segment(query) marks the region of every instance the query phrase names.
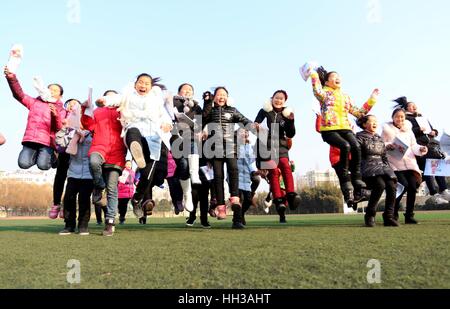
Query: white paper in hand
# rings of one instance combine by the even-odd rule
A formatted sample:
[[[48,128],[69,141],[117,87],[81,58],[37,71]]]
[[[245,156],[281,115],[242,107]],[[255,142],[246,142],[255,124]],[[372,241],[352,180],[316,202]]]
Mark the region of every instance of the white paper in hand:
[[[396,198],[400,197],[400,196],[403,192],[405,189],[405,188],[402,184],[398,182],[397,184],[396,197]]]
[[[7,65],[8,70],[12,73],[16,74],[17,71],[19,67],[23,57],[23,46],[19,44],[15,44],[11,49],[8,62]]]
[[[93,89],[94,88],[90,87],[88,89],[88,96],[86,108],[84,114],[89,117],[93,118],[94,112],[94,106],[92,98],[93,94]]]
[[[304,64],[300,69],[300,73],[305,82],[308,80],[311,74],[311,70],[315,70],[320,66],[316,63],[318,62],[311,61]]]
[[[426,118],[422,117],[416,117],[416,120],[420,128],[424,128],[426,130],[422,132],[425,134],[430,134],[432,130],[428,120]]]

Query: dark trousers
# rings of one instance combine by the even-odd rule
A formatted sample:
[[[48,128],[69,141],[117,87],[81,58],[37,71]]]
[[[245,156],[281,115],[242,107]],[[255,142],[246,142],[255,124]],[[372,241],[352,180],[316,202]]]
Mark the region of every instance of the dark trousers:
[[[216,190],[217,205],[225,205],[224,184],[224,165],[226,162],[227,166],[228,176],[229,190],[231,197],[239,197],[239,182],[238,173],[237,158],[223,158],[219,159],[215,158],[213,161],[214,179],[215,190]]]
[[[139,170],[140,174],[140,179],[133,199],[139,200],[143,199],[145,192],[148,188],[152,182],[155,172],[155,161],[150,158],[150,152],[148,144],[145,138],[141,134],[139,130],[134,128],[128,130],[126,137],[126,143],[129,150],[132,142],[136,142],[139,143],[143,151],[143,153],[146,163],[146,167]]]
[[[182,202],[183,200],[183,193],[179,178],[175,176],[167,178],[167,180],[169,187],[170,194],[172,201],[173,206],[176,208],[177,206],[177,202]]]
[[[364,180],[371,191],[371,193],[366,212],[367,216],[375,216],[378,203],[384,191],[386,191],[385,212],[383,212],[387,215],[393,215],[396,199],[396,180],[389,177],[389,176],[384,175],[382,176],[378,176],[365,178]]]
[[[203,173],[200,173],[200,177],[201,183],[200,185],[192,185],[192,193],[194,209],[190,214],[191,219],[196,219],[196,213],[199,203],[200,205],[200,215],[201,223],[204,224],[208,222],[209,198],[210,186],[210,182],[206,178]]]
[[[128,208],[128,204],[130,200],[130,198],[119,198],[118,210],[120,218],[125,218],[125,217],[127,213]]]
[[[102,217],[102,213],[103,215],[103,217],[106,218],[106,213],[107,209],[106,207],[102,207],[101,205],[97,203],[94,207],[97,223],[101,223],[103,222]]]
[[[245,214],[252,204],[252,200],[253,196],[252,192],[241,190],[240,191],[240,198],[242,206],[242,212]]]
[[[401,195],[396,199],[395,210],[397,213],[400,207],[400,203],[405,193],[407,193],[407,198],[406,213],[411,215],[414,211],[414,209],[416,198],[417,190],[420,185],[420,183],[417,178],[417,172],[410,170],[404,171],[396,171],[395,173],[398,179],[398,182],[404,186],[405,188]]]
[[[341,175],[339,179],[345,183],[352,180],[348,174],[349,168],[352,173],[352,177],[360,177],[361,155],[361,149],[355,135],[352,131],[348,130],[339,130],[337,131],[322,132],[322,137],[325,142],[332,146],[336,147],[340,149],[340,160],[339,164],[336,168]],[[351,152],[351,161],[349,161],[349,155]]]
[[[57,168],[55,177],[53,185],[53,204],[56,205],[60,205],[61,203],[63,193],[69,167],[70,161],[70,155],[66,153],[62,153],[58,155],[57,164]]]
[[[87,228],[90,218],[91,211],[90,208],[91,203],[90,199],[93,189],[93,181],[91,180],[69,178],[67,182],[66,191],[64,198],[64,216],[67,229],[68,228],[75,229],[76,225],[76,202],[78,197],[79,216],[78,217],[78,228]]]
[[[425,180],[431,196],[446,190],[447,189],[447,185],[446,178],[442,176],[424,176],[424,180]],[[437,187],[436,185],[437,182]]]

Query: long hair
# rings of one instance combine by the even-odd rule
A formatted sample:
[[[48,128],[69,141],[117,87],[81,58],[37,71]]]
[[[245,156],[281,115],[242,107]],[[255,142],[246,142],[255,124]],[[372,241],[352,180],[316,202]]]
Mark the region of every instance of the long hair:
[[[152,87],[156,86],[160,88],[162,89],[160,90],[167,90],[167,87],[164,85],[160,83],[159,83],[162,79],[160,77],[156,77],[154,78],[150,75],[147,73],[143,73],[139,75],[138,75],[136,80],[136,84],[138,80],[143,77],[149,77],[152,82]]]
[[[397,103],[394,107],[394,109],[396,109],[400,108],[406,110],[407,110],[408,104],[410,103],[405,96],[403,96],[398,98],[392,101],[396,103]]]

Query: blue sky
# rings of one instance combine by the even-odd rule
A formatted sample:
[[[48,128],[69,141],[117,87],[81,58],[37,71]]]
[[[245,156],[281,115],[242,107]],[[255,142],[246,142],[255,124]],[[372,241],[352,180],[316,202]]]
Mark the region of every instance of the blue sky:
[[[329,168],[328,147],[314,130],[313,107],[318,105],[312,94],[311,86],[301,79],[297,69],[308,60],[316,60],[327,68],[338,71],[343,79],[343,89],[361,105],[377,86],[382,92],[379,102],[373,111],[381,123],[389,120],[393,104],[391,100],[403,94],[416,103],[437,129],[450,131],[448,117],[450,98],[450,40],[448,35],[450,2],[443,0],[416,1],[396,0],[324,0],[319,2],[294,0],[264,1],[207,0],[184,1],[178,0],[156,1],[130,0],[126,1],[80,0],[80,23],[73,23],[75,0],[52,0],[32,1],[18,0],[0,3],[2,18],[0,22],[0,56],[6,64],[10,47],[15,43],[24,44],[25,56],[18,74],[25,92],[33,96],[37,94],[31,84],[32,76],[41,75],[47,83],[58,82],[64,86],[66,99],[73,97],[85,100],[89,84],[94,87],[94,96],[98,96],[106,89],[121,89],[139,73],[147,72],[154,76],[160,76],[171,91],[175,92],[179,84],[190,81],[194,86],[199,100],[203,91],[218,85],[226,85],[241,112],[253,120],[265,101],[278,89],[286,89],[290,97],[287,105],[295,107],[297,132],[291,156],[301,174],[316,168],[323,170]],[[0,130],[7,138],[7,144],[0,148],[0,170],[15,170],[26,123],[27,110],[12,98],[7,84],[4,79],[0,84]]]

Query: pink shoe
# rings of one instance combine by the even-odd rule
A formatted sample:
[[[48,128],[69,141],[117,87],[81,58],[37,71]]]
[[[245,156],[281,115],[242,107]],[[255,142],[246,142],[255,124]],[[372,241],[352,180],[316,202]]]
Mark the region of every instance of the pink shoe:
[[[218,220],[225,220],[227,217],[226,209],[226,205],[221,205],[216,207],[215,212]]]
[[[49,218],[52,219],[57,219],[60,211],[61,207],[60,205],[54,205],[51,208],[50,212],[49,210]]]

